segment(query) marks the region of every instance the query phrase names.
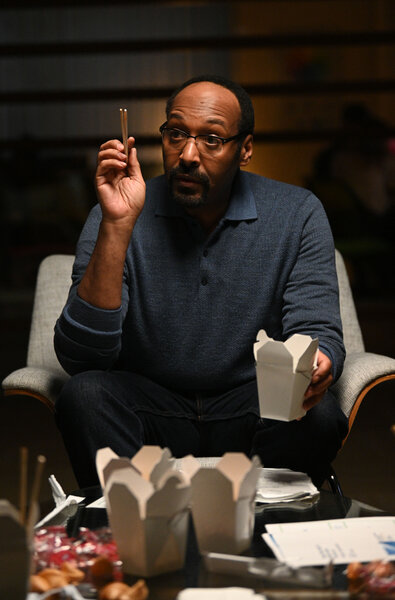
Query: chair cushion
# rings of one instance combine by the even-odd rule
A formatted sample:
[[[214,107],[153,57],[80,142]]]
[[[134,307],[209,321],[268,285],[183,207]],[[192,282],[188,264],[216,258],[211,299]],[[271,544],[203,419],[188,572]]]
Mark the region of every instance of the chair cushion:
[[[366,387],[378,379],[385,376],[392,375],[395,377],[395,359],[381,355],[365,352],[353,352],[347,354],[342,375],[332,388],[332,390],[335,394],[345,415],[349,417],[354,404],[357,399]]]
[[[69,377],[66,373],[59,370],[52,370],[35,367],[24,367],[13,372],[3,380],[2,385],[5,392],[8,390],[18,390],[19,394],[26,390],[26,393],[38,394],[46,398],[53,404],[62,387]]]

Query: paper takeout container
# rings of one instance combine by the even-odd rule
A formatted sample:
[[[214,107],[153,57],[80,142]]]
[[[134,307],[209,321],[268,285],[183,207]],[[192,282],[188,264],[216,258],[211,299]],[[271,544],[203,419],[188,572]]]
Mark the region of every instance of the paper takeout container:
[[[109,521],[125,573],[146,577],[181,569],[184,564],[188,527],[189,505],[191,490],[189,480],[181,473],[174,470],[170,452],[157,446],[144,446],[131,460],[118,457],[111,449],[105,448],[98,451],[96,461],[100,481],[103,486]]]
[[[214,468],[201,468],[199,462],[192,456],[185,457],[181,462],[181,469],[190,477],[192,490],[191,509],[195,531],[200,552],[219,552],[236,554],[242,552],[250,546],[254,527],[254,503],[257,483],[261,464],[257,456],[250,460],[242,453],[225,453]]]
[[[257,335],[257,341],[254,345],[259,403],[261,417],[286,421],[290,421],[304,416],[306,412],[303,408],[304,394],[311,381],[312,374],[316,366],[316,360],[318,349],[318,338],[313,339],[308,335],[294,334],[284,342],[274,340],[268,337],[264,330],[260,330]]]
[[[25,528],[20,522],[19,513],[7,500],[0,500],[0,599],[25,600],[28,589],[31,554],[31,546],[28,533]]]

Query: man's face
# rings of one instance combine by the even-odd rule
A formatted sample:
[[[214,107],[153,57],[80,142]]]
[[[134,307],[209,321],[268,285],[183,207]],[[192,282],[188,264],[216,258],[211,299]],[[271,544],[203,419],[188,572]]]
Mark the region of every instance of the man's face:
[[[165,173],[169,183],[170,192],[174,200],[186,208],[192,209],[227,202],[229,198],[234,177],[241,163],[240,155],[239,140],[234,140],[224,144],[220,152],[209,156],[199,151],[199,147],[193,138],[188,138],[184,147],[180,149],[163,144],[163,156]],[[212,134],[225,138],[231,137],[239,132],[240,109],[238,101],[231,91],[211,82],[198,82],[184,88],[175,98],[168,117],[167,127],[181,130],[190,135],[199,135]]]

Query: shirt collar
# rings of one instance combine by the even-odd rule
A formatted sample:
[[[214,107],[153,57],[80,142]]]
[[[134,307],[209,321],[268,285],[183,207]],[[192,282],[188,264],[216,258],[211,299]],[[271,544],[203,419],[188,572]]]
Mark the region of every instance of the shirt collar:
[[[241,171],[239,171],[235,178],[229,205],[224,216],[224,220],[233,221],[239,221],[257,219],[257,214],[254,196],[250,187],[247,174]],[[157,216],[174,217],[184,217],[185,219],[186,214],[182,207],[169,200],[167,189],[167,182],[163,175],[163,193],[159,195],[155,213]]]
[[[255,199],[249,184],[248,175],[244,172],[240,171],[236,176],[229,205],[224,218],[225,220],[234,221],[252,220],[257,218],[257,213]]]

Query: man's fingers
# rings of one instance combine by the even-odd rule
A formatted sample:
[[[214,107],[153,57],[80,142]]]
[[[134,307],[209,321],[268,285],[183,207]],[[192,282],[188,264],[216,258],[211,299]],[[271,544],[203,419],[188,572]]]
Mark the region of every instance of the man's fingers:
[[[324,395],[325,394],[320,394],[322,395],[316,395],[311,397],[307,399],[303,402],[303,407],[306,411],[310,410],[310,409],[321,401]]]
[[[305,398],[308,398],[315,395],[323,393],[328,389],[331,384],[333,380],[333,378],[331,374],[322,379],[317,383],[312,382],[307,389],[305,394]]]
[[[130,150],[128,162],[128,173],[130,177],[130,178],[137,179],[143,179],[141,171],[140,164],[137,157],[137,151],[135,147],[132,147]]]
[[[312,382],[314,383],[318,381],[323,377],[327,376],[330,371],[330,364],[326,364],[326,363],[322,361],[318,365],[314,370],[312,376]]]
[[[114,158],[110,158],[110,159],[103,160],[99,162],[98,169],[98,174],[103,174],[109,171],[114,169],[116,170],[120,170],[124,169],[127,165],[126,161],[119,159]]]
[[[111,149],[116,149],[123,152],[124,148],[123,144],[118,140],[117,139],[113,139],[105,142],[100,146],[100,148],[99,152],[104,150]]]

